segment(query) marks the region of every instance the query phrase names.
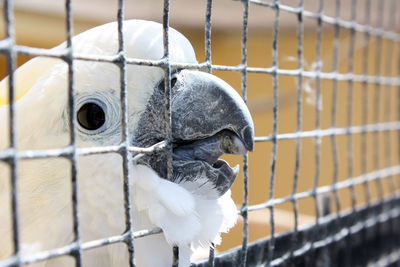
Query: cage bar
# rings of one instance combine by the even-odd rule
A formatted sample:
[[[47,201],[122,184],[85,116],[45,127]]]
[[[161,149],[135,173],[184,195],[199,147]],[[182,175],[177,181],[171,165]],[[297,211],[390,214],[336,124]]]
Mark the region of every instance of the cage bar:
[[[345,1],[335,0],[335,13],[332,17],[324,12],[326,1],[318,0],[318,11],[308,11],[303,0],[292,6],[276,0],[242,0],[241,59],[239,65],[217,65],[211,48],[216,44],[211,40],[215,2],[206,0],[204,34],[205,60],[197,64],[181,64],[170,62],[169,43],[170,0],[163,0],[163,57],[157,61],[126,57],[123,31],[125,15],[125,4],[123,0],[118,1],[117,17],[118,27],[118,52],[111,56],[77,54],[73,52],[73,23],[72,0],[65,0],[66,48],[57,51],[15,44],[14,21],[12,0],[4,0],[5,39],[0,40],[0,52],[7,57],[7,67],[9,78],[9,148],[0,151],[0,161],[7,163],[10,168],[13,255],[0,261],[0,267],[21,266],[69,255],[74,257],[76,266],[83,266],[82,254],[86,251],[118,243],[126,244],[129,254],[129,266],[135,266],[134,239],[162,233],[160,228],[133,231],[132,204],[130,188],[130,164],[146,154],[162,151],[168,151],[168,180],[172,176],[171,87],[171,70],[183,68],[201,70],[206,72],[219,71],[241,74],[241,94],[245,102],[250,91],[248,74],[259,74],[272,79],[270,86],[272,93],[272,121],[263,121],[273,126],[270,134],[256,136],[256,145],[267,142],[271,147],[268,179],[269,189],[264,202],[249,205],[249,167],[252,159],[246,155],[243,159],[243,201],[238,211],[243,220],[241,245],[220,254],[211,246],[208,258],[193,264],[193,266],[251,266],[261,264],[267,266],[317,265],[347,266],[364,265],[397,265],[400,261],[400,194],[399,190],[400,164],[400,154],[393,158],[394,151],[399,150],[400,138],[395,145],[393,136],[400,136],[400,100],[392,101],[393,95],[399,95],[400,84],[398,58],[392,58],[395,53],[400,57],[400,35],[395,15],[399,6],[396,0],[375,2],[365,1],[365,9],[360,11],[360,1],[352,0],[349,21],[340,13]],[[42,150],[17,150],[16,130],[15,80],[14,73],[17,55],[57,58],[64,60],[68,65],[68,97],[70,141],[67,147]],[[71,165],[73,242],[64,246],[26,255],[21,255],[18,179],[18,161],[23,160],[57,158],[67,158]],[[76,61],[100,62],[117,66],[120,74],[121,125],[122,139],[120,145],[110,146],[77,148],[76,143],[74,85],[74,65]],[[81,241],[77,175],[77,157],[108,153],[116,153],[122,156],[125,233],[87,242]],[[149,147],[129,146],[128,115],[128,95],[126,67],[130,65],[155,66],[164,70],[165,111],[166,131],[164,140]],[[272,65],[260,67],[252,66],[248,57],[248,40],[252,5],[274,13],[274,23],[271,27],[272,35]],[[280,68],[279,36],[282,31],[280,21],[285,13],[294,15],[297,24],[296,69]],[[280,78],[293,77],[296,81],[295,131],[280,132]],[[278,157],[278,149],[285,140],[295,143],[293,172],[291,190],[286,196],[276,196],[277,165],[281,164]],[[303,191],[299,189],[300,168],[305,164],[301,154],[305,141],[313,140],[314,149],[312,186]],[[305,79],[315,80],[315,119],[312,130],[305,130],[304,93]],[[316,68],[311,70],[306,69],[305,50],[305,19],[313,21],[316,32]],[[269,218],[265,218],[265,224],[270,227],[270,235],[250,243],[249,230],[251,214],[262,210],[269,211]],[[289,204],[293,209],[293,227],[288,231],[281,233],[278,229],[276,209],[283,204]],[[328,184],[321,186],[323,161],[320,142],[329,142],[332,169]],[[331,69],[322,66],[323,41],[327,27],[333,28],[332,58]],[[311,199],[314,203],[315,217],[313,223],[305,225],[300,223],[299,200]],[[330,119],[328,128],[322,127],[322,97],[330,94]],[[356,88],[361,88],[360,123],[355,122]],[[362,40],[361,55],[361,73],[356,73],[357,39]],[[344,46],[348,47],[345,72],[340,65],[340,51]],[[339,125],[340,108],[346,106],[345,126]],[[341,138],[346,139],[345,154],[341,155],[339,147]],[[173,250],[175,267],[179,261],[179,250],[176,246]],[[347,163],[344,178],[340,175],[343,157]],[[372,12],[378,13],[377,25],[373,25]],[[363,13],[365,19],[362,23],[357,21],[357,15]],[[345,94],[345,105],[341,105],[340,94]],[[348,42],[342,43],[341,38],[347,33]],[[373,169],[369,168],[370,154],[373,159]],[[374,52],[374,62],[369,59],[370,51]],[[331,201],[336,212],[330,212]],[[348,201],[350,210],[343,210]],[[341,196],[344,191],[348,193],[348,197]],[[323,82],[329,82],[330,86],[323,86]],[[356,140],[360,140],[360,146],[356,147]],[[375,190],[379,199],[373,198]],[[358,164],[361,173],[356,172]],[[387,8],[391,12],[386,16]],[[363,190],[357,192],[357,186]]]

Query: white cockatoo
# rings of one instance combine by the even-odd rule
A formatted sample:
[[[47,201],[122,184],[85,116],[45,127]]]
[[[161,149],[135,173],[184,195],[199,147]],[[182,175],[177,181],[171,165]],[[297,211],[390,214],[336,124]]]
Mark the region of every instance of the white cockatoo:
[[[225,153],[242,154],[253,149],[254,127],[249,111],[239,95],[226,83],[213,75],[193,70],[173,69],[172,79],[171,108],[173,155],[173,176],[167,180],[167,151],[145,155],[130,163],[130,179],[133,231],[161,227],[162,233],[133,240],[136,266],[171,266],[173,258],[173,246],[179,246],[179,266],[189,266],[192,249],[220,243],[220,233],[228,231],[236,222],[237,210],[229,190],[238,172],[238,167],[232,168],[218,157]],[[23,159],[18,162],[18,178],[19,232],[22,257],[64,246],[73,241],[73,223],[71,177],[71,161],[66,158]],[[16,114],[17,151],[60,148],[69,144],[68,105],[68,64],[61,59],[37,57],[15,71]],[[76,130],[77,147],[118,145],[121,141],[120,70],[114,63],[75,60],[73,65]],[[85,242],[124,233],[125,227],[122,159],[118,153],[77,156],[77,179],[81,241]],[[126,69],[127,87],[129,146],[148,147],[166,138],[166,124],[164,117],[164,73],[161,68],[128,64]],[[163,55],[163,26],[151,21],[130,20],[124,22],[124,32],[126,57],[142,59],[161,59]],[[118,51],[118,38],[117,23],[113,22],[91,29],[72,38],[74,53],[84,55],[115,55]],[[0,162],[0,265],[13,255],[10,169],[6,162]],[[124,266],[128,261],[128,249],[123,242],[83,251],[83,266]],[[174,63],[196,63],[194,51],[189,41],[176,30],[170,29],[170,60]],[[8,78],[0,82],[0,150],[6,150],[9,144],[8,103]],[[36,263],[32,266],[74,266],[74,258],[67,255]],[[64,43],[53,50],[66,48]]]

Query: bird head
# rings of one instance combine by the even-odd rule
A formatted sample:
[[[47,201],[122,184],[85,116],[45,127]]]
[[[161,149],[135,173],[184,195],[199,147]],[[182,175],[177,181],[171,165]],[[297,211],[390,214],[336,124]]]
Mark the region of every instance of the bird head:
[[[253,149],[254,135],[254,127],[249,111],[239,94],[229,85],[215,76],[204,72],[178,68],[171,68],[171,137],[173,175],[171,181],[177,183],[191,183],[199,188],[206,184],[210,187],[209,197],[216,198],[222,195],[230,188],[238,173],[238,167],[232,168],[226,162],[218,158],[223,154],[243,154]],[[22,149],[53,148],[67,145],[69,141],[68,64],[63,59],[38,57],[30,61],[18,69],[15,74],[18,148]],[[116,64],[99,60],[86,61],[77,59],[73,63],[73,80],[77,143],[79,147],[114,145],[121,143],[121,96],[120,68]],[[126,73],[128,128],[129,146],[148,147],[166,139],[168,131],[168,125],[165,118],[165,98],[164,71],[161,67],[127,64]],[[161,59],[163,55],[163,25],[153,22],[136,20],[124,21],[125,56],[129,58],[146,59]],[[118,38],[117,23],[113,22],[91,29],[72,38],[74,55],[99,56],[112,56],[118,53]],[[196,63],[195,53],[189,41],[177,31],[170,29],[169,34],[170,63]],[[145,165],[153,170],[161,177],[167,179],[168,151],[160,151],[139,157],[134,163]],[[4,79],[0,85],[0,102],[7,103],[8,80]],[[53,51],[63,50],[67,45],[63,44],[53,49]],[[3,106],[3,114],[7,113],[7,108]],[[8,133],[3,132],[2,141]]]

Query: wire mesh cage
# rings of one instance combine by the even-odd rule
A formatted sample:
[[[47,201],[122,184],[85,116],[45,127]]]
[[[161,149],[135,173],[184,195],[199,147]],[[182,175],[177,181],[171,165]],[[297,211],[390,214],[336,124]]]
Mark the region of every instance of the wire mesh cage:
[[[254,151],[241,159],[226,157],[241,164],[241,174],[232,188],[240,217],[237,226],[224,236],[221,247],[211,248],[205,259],[195,262],[193,266],[376,266],[397,266],[400,261],[400,164],[400,82],[399,77],[400,47],[399,20],[396,15],[400,7],[397,0],[379,1],[268,0],[226,1],[221,4],[211,0],[203,1],[203,10],[194,10],[202,19],[204,43],[199,45],[203,58],[198,64],[177,64],[171,62],[169,47],[170,21],[174,19],[174,1],[164,0],[159,7],[159,19],[163,25],[164,55],[159,61],[126,57],[123,29],[129,4],[121,0],[112,12],[118,25],[118,52],[112,56],[97,56],[73,53],[73,1],[66,0],[64,10],[61,14],[65,22],[66,44],[64,49],[54,50],[19,44],[15,34],[18,17],[14,15],[18,1],[6,0],[2,3],[4,36],[0,42],[0,51],[6,63],[9,89],[3,104],[8,113],[7,130],[7,144],[1,144],[0,160],[6,170],[0,178],[10,191],[0,198],[9,206],[11,255],[0,259],[0,266],[23,266],[67,256],[72,257],[71,266],[85,266],[85,253],[118,244],[128,252],[127,264],[135,266],[135,240],[144,236],[161,234],[160,228],[133,231],[132,196],[130,185],[130,157],[171,149],[171,76],[174,69],[196,69],[215,74],[237,87],[252,113],[256,131]],[[60,148],[20,150],[17,143],[16,112],[15,71],[18,59],[24,56],[62,59],[68,66],[68,111],[69,139],[67,145]],[[19,200],[19,168],[26,160],[60,158],[68,160],[65,168],[69,169],[73,240],[60,247],[55,247],[29,254],[22,254],[21,227],[24,211]],[[118,67],[121,111],[121,142],[118,146],[78,147],[76,139],[74,65],[78,61],[110,63]],[[115,153],[121,156],[124,233],[91,240],[82,237],[79,207],[79,182],[77,178],[77,157]],[[165,119],[168,123],[164,139],[150,147],[134,147],[129,145],[127,71],[129,65],[156,66],[163,69],[165,90]],[[226,16],[222,10],[228,6],[234,6],[234,16]],[[179,251],[174,248],[175,266],[179,261]],[[168,176],[173,171],[169,163]],[[218,18],[225,17],[225,23]]]

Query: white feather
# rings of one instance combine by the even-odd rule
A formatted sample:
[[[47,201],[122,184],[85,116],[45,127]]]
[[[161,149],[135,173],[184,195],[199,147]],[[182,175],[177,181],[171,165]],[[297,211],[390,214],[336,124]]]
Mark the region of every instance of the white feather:
[[[188,244],[200,230],[200,225],[198,216],[195,210],[195,200],[190,193],[180,186],[161,178],[151,169],[143,165],[135,165],[132,170],[134,197],[135,204],[138,211],[146,211],[151,223],[162,228],[167,241],[172,245],[181,245]]]
[[[134,199],[137,212],[133,218],[148,216],[147,224],[143,224],[143,220],[138,221],[135,225],[137,230],[141,230],[139,225],[145,229],[157,227],[161,227],[171,254],[167,258],[172,258],[172,246],[177,245],[183,249],[180,255],[180,261],[182,260],[182,266],[188,266],[183,263],[190,261],[190,250],[188,250],[190,244],[195,248],[209,246],[212,241],[215,245],[220,244],[220,233],[228,231],[236,223],[237,217],[237,210],[235,205],[231,198],[230,190],[218,199],[208,199],[201,195],[192,193],[188,191],[180,185],[173,183],[161,178],[151,169],[146,166],[140,165],[135,165],[132,169],[132,177],[134,192]],[[145,249],[144,243],[149,243],[148,236],[137,240],[139,244],[138,253],[141,253],[139,248]],[[170,261],[169,263],[161,266],[170,266]]]

